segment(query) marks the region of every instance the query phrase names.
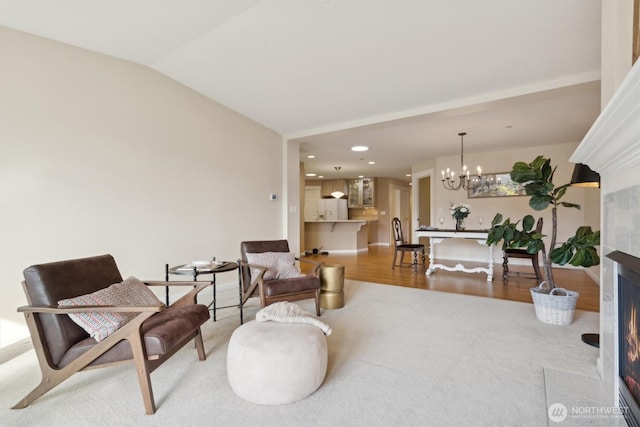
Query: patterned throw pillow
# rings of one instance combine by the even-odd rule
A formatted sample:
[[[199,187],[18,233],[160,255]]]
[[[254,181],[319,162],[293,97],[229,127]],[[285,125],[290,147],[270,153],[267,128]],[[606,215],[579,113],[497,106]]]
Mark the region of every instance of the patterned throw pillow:
[[[132,276],[122,282],[114,284],[104,289],[99,290],[93,293],[58,301],[59,306],[104,305],[126,305],[159,306],[164,305],[144,283]],[[70,318],[98,342],[106,338],[139,314],[135,312],[83,312],[67,314]]]
[[[290,252],[264,252],[262,253],[246,253],[247,260],[249,263],[265,267],[267,270],[263,276],[264,280],[283,279],[303,276],[295,265],[295,254]],[[251,274],[254,278],[259,273],[259,270],[251,268]]]

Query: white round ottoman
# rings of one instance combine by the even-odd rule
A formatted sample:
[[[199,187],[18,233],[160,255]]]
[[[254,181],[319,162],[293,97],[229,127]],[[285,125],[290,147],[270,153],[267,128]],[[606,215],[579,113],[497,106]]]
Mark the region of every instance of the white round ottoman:
[[[233,333],[229,343],[227,357],[227,371],[230,384],[234,392],[243,399],[256,404],[273,405],[292,403],[308,396],[318,389],[325,377],[327,366],[327,347],[325,335],[319,327],[302,323],[281,323],[269,321],[265,322],[251,321],[237,328]]]

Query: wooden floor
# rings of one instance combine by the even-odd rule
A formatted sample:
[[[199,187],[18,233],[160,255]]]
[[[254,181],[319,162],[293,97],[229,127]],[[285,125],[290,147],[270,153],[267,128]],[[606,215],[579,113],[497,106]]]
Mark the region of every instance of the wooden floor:
[[[520,277],[510,277],[508,283],[502,282],[502,264],[495,264],[493,282],[486,282],[486,273],[474,273],[452,272],[440,270],[427,277],[423,271],[414,274],[413,268],[401,267],[391,268],[393,253],[389,247],[377,246],[370,246],[368,252],[355,255],[309,255],[307,259],[333,264],[341,264],[345,266],[345,278],[355,280],[424,289],[532,303],[530,289],[538,284],[535,279]],[[554,276],[556,283],[563,287],[580,293],[576,309],[599,312],[599,286],[584,270],[554,268]],[[532,267],[510,265],[510,271],[531,272]],[[453,261],[440,261],[446,265],[456,265]],[[405,261],[409,258],[405,256]]]

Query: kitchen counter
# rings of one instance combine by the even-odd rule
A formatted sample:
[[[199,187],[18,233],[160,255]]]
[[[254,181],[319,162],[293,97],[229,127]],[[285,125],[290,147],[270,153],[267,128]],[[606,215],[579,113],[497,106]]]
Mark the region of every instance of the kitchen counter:
[[[305,221],[305,223],[358,223],[362,223],[366,221],[360,220],[314,220],[312,221]]]
[[[332,253],[352,253],[368,251],[368,229],[366,221],[358,220],[319,220],[315,221],[305,221],[305,243],[306,249],[311,249],[315,248]]]

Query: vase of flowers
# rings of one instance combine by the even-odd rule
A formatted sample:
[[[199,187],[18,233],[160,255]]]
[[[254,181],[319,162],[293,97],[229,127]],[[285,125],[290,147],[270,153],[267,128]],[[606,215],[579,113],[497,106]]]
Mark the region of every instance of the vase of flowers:
[[[450,209],[451,215],[454,219],[456,223],[455,227],[456,231],[463,231],[465,228],[464,223],[464,219],[470,214],[470,209],[469,205],[464,204],[460,204],[454,205],[451,202]]]

